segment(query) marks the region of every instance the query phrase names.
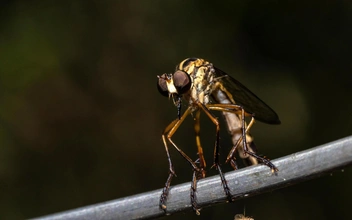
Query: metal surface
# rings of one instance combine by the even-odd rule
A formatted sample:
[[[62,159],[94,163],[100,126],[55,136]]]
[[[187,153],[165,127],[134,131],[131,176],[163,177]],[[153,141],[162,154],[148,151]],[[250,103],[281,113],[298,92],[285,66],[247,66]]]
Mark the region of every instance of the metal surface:
[[[226,178],[232,194],[239,199],[246,197],[289,186],[295,183],[304,181],[352,164],[352,135],[345,138],[310,149],[283,157],[272,161],[278,167],[279,171],[277,174],[272,174],[270,170],[266,167],[262,165],[253,166],[227,173]],[[38,220],[89,219],[125,219],[148,219],[166,215],[159,207],[159,201],[161,189],[154,191],[110,201],[77,209],[67,211],[47,216],[36,218]],[[197,192],[197,197],[200,207],[210,206],[211,204],[226,202],[226,195],[224,194],[219,175],[199,180]],[[167,202],[167,214],[173,214],[182,211],[191,210],[190,199],[189,195],[190,191],[190,183],[186,183],[175,186],[171,188],[169,198]]]

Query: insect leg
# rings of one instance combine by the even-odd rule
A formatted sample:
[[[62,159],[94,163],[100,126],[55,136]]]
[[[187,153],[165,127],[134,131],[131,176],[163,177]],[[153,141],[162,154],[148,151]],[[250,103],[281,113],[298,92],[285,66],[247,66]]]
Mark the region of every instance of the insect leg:
[[[232,136],[233,141],[236,141],[231,150],[228,157],[227,158],[226,163],[230,161],[231,166],[236,170],[237,168],[236,159],[234,155],[240,143],[241,143],[240,140],[242,140],[242,134],[237,134],[240,132],[242,133],[242,122],[240,119],[240,115],[242,114],[242,110],[243,108],[239,105],[234,104],[230,103],[223,103],[221,104],[213,104],[207,105],[208,108],[212,110],[220,111],[222,112],[224,116],[228,126],[228,130]],[[250,114],[246,113],[246,117]],[[238,139],[235,137],[240,136]]]
[[[214,151],[214,162],[213,166],[215,166],[219,173],[221,180],[225,193],[227,196],[229,201],[232,201],[232,196],[230,192],[230,190],[227,184],[227,182],[223,173],[220,167],[219,158],[219,148],[220,148],[219,144],[220,136],[219,131],[220,133],[220,128],[219,123],[215,116],[209,111],[208,107],[201,103],[198,103],[198,105],[207,115],[210,119],[216,126],[216,137]]]
[[[204,158],[203,149],[201,145],[200,138],[200,115],[201,111],[199,110],[198,109],[195,113],[194,122],[194,128],[195,132],[197,149],[198,153],[199,161],[199,171],[195,170],[193,170],[193,175],[191,188],[190,197],[193,210],[195,211],[198,216],[199,214],[199,210],[197,207],[196,195],[197,183],[198,180],[205,177],[205,171],[206,163]]]
[[[237,166],[235,162],[235,155],[234,155],[238,147],[243,139],[243,133],[242,136],[238,139],[236,143],[232,148],[229,153],[227,157],[226,162],[227,164],[230,161],[231,166],[236,170],[237,168]],[[255,121],[253,117],[252,118],[252,119],[248,125],[245,130],[245,135],[247,135],[250,129],[254,123]],[[242,126],[242,130],[243,128],[245,126]],[[243,120],[242,123],[243,125]]]
[[[246,138],[247,135],[246,135],[249,129],[246,129],[245,126],[245,112],[243,108],[242,110],[242,131],[243,147],[244,153],[248,154],[253,157],[260,161],[265,165],[269,167],[273,173],[278,171],[278,170],[275,165],[270,162],[271,161],[267,159],[259,156],[257,155],[253,152],[248,149]],[[253,116],[250,123],[251,127],[254,122],[254,120]]]
[[[160,198],[160,202],[159,205],[161,209],[166,210],[166,202],[172,178],[175,176],[175,172],[172,164],[171,157],[169,153],[168,145],[167,144],[167,140],[171,143],[180,154],[189,162],[193,169],[199,172],[199,168],[197,166],[192,160],[190,157],[189,157],[179,148],[176,145],[171,139],[171,138],[176,131],[182,123],[186,117],[190,114],[192,109],[189,107],[184,113],[181,117],[180,119],[177,119],[170,123],[165,129],[162,135],[162,138],[165,148],[169,164],[169,175],[165,184]]]
[[[271,160],[266,159],[255,154],[255,152],[252,148],[252,147],[249,148],[247,144],[247,136],[249,133],[250,128],[251,128],[255,121],[254,116],[255,115],[245,112],[245,111],[240,105],[232,104],[212,104],[206,106],[211,110],[223,111],[227,112],[231,112],[237,115],[240,115],[242,135],[241,136],[233,147],[229,153],[227,157],[226,162],[230,161],[231,165],[234,169],[237,169],[237,166],[235,162],[235,158],[234,154],[236,151],[242,140],[243,148],[243,154],[247,154],[254,158],[258,160],[270,168],[272,172],[276,172],[279,170],[269,161]],[[247,127],[246,126],[245,117],[251,117],[251,120]]]
[[[196,171],[193,171],[192,181],[191,185],[190,196],[192,208],[196,213],[198,215],[200,215],[200,209],[198,207],[197,200],[196,202],[196,197],[197,183],[198,179],[197,175],[198,175]]]
[[[203,149],[201,145],[200,136],[200,115],[201,111],[199,109],[197,112],[196,110],[194,121],[194,127],[196,138],[196,142],[199,159],[199,163],[200,163],[199,167],[201,171],[200,176],[201,174],[200,178],[204,178],[205,176],[205,171],[206,163],[204,158]]]

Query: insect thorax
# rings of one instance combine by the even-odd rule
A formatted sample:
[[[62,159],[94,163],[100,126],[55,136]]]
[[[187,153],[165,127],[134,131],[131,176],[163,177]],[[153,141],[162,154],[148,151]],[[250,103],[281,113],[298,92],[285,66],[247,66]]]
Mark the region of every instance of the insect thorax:
[[[210,96],[214,89],[215,81],[216,83],[215,76],[215,72],[212,64],[207,62],[208,61],[200,60],[204,61],[202,62],[199,60],[196,60],[199,62],[193,62],[191,63],[186,67],[184,69],[190,76],[192,81],[192,85],[190,91],[186,94],[185,95],[185,99],[191,104],[198,101],[206,105],[210,103]]]

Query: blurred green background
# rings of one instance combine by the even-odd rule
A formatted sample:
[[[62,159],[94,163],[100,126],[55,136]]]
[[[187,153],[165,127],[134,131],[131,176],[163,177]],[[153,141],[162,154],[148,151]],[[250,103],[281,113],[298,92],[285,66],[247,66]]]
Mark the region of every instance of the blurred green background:
[[[273,126],[257,122],[252,132],[260,152],[273,159],[351,135],[352,127],[351,103],[352,91],[352,30],[352,1],[199,1],[154,0],[136,1],[0,1],[0,219],[21,219],[39,216],[128,196],[161,188],[167,178],[168,168],[164,147],[161,140],[161,133],[167,124],[177,117],[176,110],[171,101],[159,94],[156,88],[156,75],[172,71],[179,62],[188,57],[200,57],[208,60],[243,83],[274,109],[279,115],[283,125]],[[350,168],[317,179],[233,203],[203,209],[200,217],[191,212],[181,213],[164,219],[231,219],[246,208],[246,214],[257,219],[348,219],[350,216],[352,173]],[[197,158],[192,121],[190,117],[174,136],[174,141],[192,157]],[[202,117],[202,143],[210,166],[213,149],[215,127],[206,117]],[[190,181],[192,172],[188,164],[172,149],[177,176],[172,184]],[[232,145],[223,125],[222,128],[222,155],[226,154]],[[209,170],[208,175],[216,175],[216,170]]]

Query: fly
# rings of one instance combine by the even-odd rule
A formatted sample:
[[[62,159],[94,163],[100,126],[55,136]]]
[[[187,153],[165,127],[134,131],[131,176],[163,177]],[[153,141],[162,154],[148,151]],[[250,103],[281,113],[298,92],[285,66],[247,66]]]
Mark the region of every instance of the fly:
[[[226,163],[230,163],[233,168],[237,169],[235,154],[236,150],[240,157],[250,164],[255,164],[262,163],[270,168],[273,173],[278,171],[275,165],[271,163],[268,159],[261,157],[256,154],[256,148],[249,131],[256,120],[269,124],[279,124],[281,123],[277,114],[266,104],[253,93],[238,81],[216,67],[211,63],[202,59],[196,58],[187,58],[177,65],[174,73],[158,76],[157,86],[160,93],[165,96],[171,98],[177,108],[177,112],[178,117],[167,126],[163,131],[162,138],[165,148],[169,165],[169,174],[160,198],[160,208],[166,211],[166,203],[172,178],[176,175],[169,152],[168,142],[186,159],[193,169],[193,173],[190,196],[192,208],[199,216],[200,210],[197,204],[196,197],[197,181],[206,175],[205,169],[206,165],[200,140],[200,113],[204,112],[216,127],[216,136],[214,150],[213,166],[218,170],[225,193],[229,201],[232,201],[232,196],[219,162],[219,134],[220,128],[218,120],[211,111],[221,111],[225,119],[230,134],[232,138],[233,146],[226,158]],[[194,118],[194,126],[196,137],[196,143],[198,154],[198,159],[194,161],[179,148],[171,139],[174,134],[185,119],[191,112]],[[187,109],[181,114],[182,98],[188,103]],[[245,117],[251,118],[250,123],[246,124]]]

